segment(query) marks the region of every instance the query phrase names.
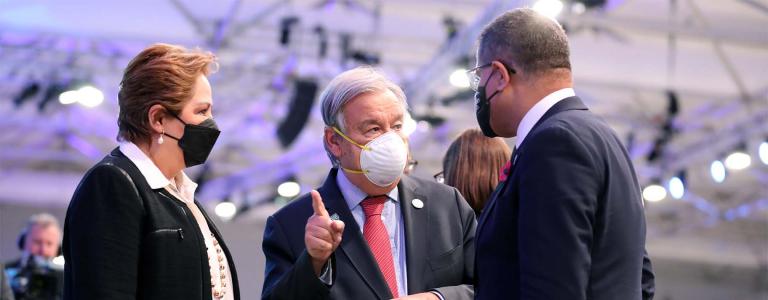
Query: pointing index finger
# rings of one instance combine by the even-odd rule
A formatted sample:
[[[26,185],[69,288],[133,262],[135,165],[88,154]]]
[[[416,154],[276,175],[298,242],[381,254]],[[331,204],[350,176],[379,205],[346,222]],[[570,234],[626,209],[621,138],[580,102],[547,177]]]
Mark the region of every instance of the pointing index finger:
[[[325,207],[321,197],[319,193],[315,189],[310,192],[312,199],[312,204],[314,212],[315,215],[328,217],[328,213]]]

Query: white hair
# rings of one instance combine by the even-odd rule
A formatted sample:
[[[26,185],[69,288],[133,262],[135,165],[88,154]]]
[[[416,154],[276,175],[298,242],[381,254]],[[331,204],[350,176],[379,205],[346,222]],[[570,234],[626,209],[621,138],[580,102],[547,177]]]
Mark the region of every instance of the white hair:
[[[50,214],[46,213],[42,213],[38,214],[32,215],[29,219],[27,223],[26,232],[29,232],[32,228],[36,226],[45,227],[52,226],[59,230],[60,228],[59,222],[56,217]]]
[[[362,94],[371,93],[379,93],[390,91],[395,95],[398,101],[402,106],[404,113],[408,108],[406,97],[403,91],[400,87],[374,68],[367,66],[355,68],[344,72],[335,77],[326,87],[320,95],[322,116],[326,127],[336,127],[341,131],[346,133],[346,128],[343,113],[343,107],[351,100]],[[338,166],[338,160],[330,151],[327,144],[324,143],[325,150],[334,166]]]

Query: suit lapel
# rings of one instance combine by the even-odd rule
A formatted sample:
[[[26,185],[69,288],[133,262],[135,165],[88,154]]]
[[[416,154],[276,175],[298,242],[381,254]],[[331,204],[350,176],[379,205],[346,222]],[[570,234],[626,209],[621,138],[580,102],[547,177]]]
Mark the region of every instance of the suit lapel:
[[[574,96],[563,99],[550,108],[537,122],[532,128],[529,134],[513,155],[512,159],[513,163],[510,169],[507,179],[497,187],[498,190],[494,192],[493,196],[482,212],[481,215],[476,232],[481,232],[482,229],[487,219],[499,198],[505,195],[505,190],[509,188],[517,165],[516,161],[519,161],[522,156],[524,155],[526,142],[530,136],[535,134],[535,130],[546,120],[556,114],[564,111],[573,110],[586,110],[588,109],[578,97]]]
[[[428,226],[429,222],[428,215],[430,204],[424,195],[418,194],[416,187],[407,177],[403,177],[398,187],[399,191],[399,199],[404,226],[406,251],[408,292],[415,291],[423,291],[425,286],[424,278],[423,274],[426,261],[426,253],[425,251],[428,247]],[[414,199],[420,199],[424,205],[422,208],[416,208],[411,204]]]
[[[336,251],[337,261],[342,259],[339,255],[345,256],[370,288],[374,291],[378,298],[383,299],[391,299],[392,295],[390,290],[366,241],[362,234],[359,226],[353,216],[336,182],[336,177],[338,169],[332,169],[323,185],[318,191],[322,197],[327,210],[331,216],[335,213],[339,215],[339,219],[345,223],[345,228],[342,241],[340,247],[342,251]]]

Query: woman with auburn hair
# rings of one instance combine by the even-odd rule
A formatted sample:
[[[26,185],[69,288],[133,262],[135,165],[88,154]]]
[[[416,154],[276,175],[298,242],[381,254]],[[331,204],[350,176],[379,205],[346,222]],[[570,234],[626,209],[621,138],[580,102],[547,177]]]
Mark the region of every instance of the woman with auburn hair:
[[[65,258],[65,299],[77,300],[100,299],[239,299],[238,283],[233,261],[221,234],[194,196],[197,185],[184,173],[183,169],[205,162],[220,133],[212,115],[213,101],[211,87],[207,78],[211,68],[216,66],[215,56],[210,53],[164,44],[155,44],[145,49],[130,61],[124,72],[119,93],[118,140],[119,146],[86,173],[75,192],[67,210],[64,233],[63,250]]]
[[[484,136],[479,129],[468,129],[463,132],[449,147],[443,161],[443,170],[442,174],[444,183],[457,189],[475,211],[476,216],[479,216],[486,202],[499,183],[501,169],[510,158],[511,151],[502,138],[489,138]]]

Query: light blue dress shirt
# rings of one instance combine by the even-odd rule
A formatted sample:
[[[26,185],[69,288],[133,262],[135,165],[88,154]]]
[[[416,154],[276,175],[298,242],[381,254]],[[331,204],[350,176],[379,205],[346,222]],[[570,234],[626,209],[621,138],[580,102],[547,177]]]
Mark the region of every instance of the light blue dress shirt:
[[[400,296],[408,295],[407,290],[407,277],[406,256],[405,235],[402,215],[398,197],[398,188],[396,187],[387,194],[389,201],[385,202],[382,214],[382,219],[388,232],[391,248],[398,287],[398,292]],[[336,180],[342,194],[350,210],[362,233],[365,222],[365,215],[360,203],[369,196],[348,180],[343,170],[339,170]]]

